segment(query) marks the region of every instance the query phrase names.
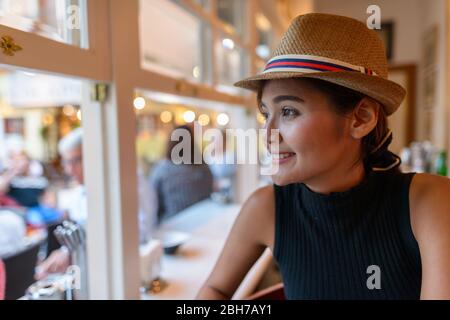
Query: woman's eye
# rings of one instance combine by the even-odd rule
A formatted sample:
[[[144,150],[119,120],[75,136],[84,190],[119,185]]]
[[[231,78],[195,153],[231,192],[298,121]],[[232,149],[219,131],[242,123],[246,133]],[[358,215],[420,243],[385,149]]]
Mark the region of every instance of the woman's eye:
[[[298,115],[298,111],[292,108],[288,107],[283,107],[282,110],[282,115],[286,117],[294,116]]]

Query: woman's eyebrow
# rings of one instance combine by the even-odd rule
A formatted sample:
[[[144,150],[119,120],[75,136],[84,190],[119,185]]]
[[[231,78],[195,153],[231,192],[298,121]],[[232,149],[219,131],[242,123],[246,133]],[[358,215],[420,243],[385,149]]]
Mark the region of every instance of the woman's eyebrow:
[[[304,102],[304,100],[296,96],[288,95],[281,95],[276,97],[272,100],[274,104],[277,104],[283,101],[289,100],[288,101],[300,102],[300,103]]]

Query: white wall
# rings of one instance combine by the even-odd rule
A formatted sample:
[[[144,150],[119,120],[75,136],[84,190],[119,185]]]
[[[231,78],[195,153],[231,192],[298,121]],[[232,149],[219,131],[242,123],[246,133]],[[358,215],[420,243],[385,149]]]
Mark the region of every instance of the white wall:
[[[433,112],[433,124],[431,134],[431,141],[438,147],[443,149],[447,147],[448,137],[448,123],[447,119],[448,106],[447,102],[450,96],[446,89],[446,66],[448,62],[448,54],[446,54],[446,45],[448,41],[446,20],[446,0],[433,0],[431,1],[421,1],[420,4],[421,19],[423,30],[425,31],[437,24],[438,28],[437,70],[436,96],[436,100]],[[423,79],[423,68],[420,68],[420,78]]]
[[[180,76],[179,72],[182,72],[181,76],[186,75],[191,75],[194,67],[199,66],[200,52],[199,42],[201,27],[200,21],[194,16],[184,10],[176,4],[166,0],[140,0],[139,26],[140,28],[139,32],[141,49],[141,60],[146,56],[156,60],[155,62],[166,66],[160,71],[167,74],[171,68],[175,68],[176,72],[172,76]],[[153,70],[158,68],[155,64],[144,59],[141,63],[143,62],[143,67]]]
[[[391,20],[395,21],[395,29],[393,53],[394,54],[392,63],[396,64],[413,63],[417,63],[420,59],[420,36],[422,28],[421,25],[421,6],[422,0],[347,0],[343,1],[327,0],[316,0],[314,10],[316,12],[330,13],[348,16],[365,22],[370,15],[366,13],[368,5],[378,5],[381,10],[381,20]],[[434,1],[426,1],[426,3]]]

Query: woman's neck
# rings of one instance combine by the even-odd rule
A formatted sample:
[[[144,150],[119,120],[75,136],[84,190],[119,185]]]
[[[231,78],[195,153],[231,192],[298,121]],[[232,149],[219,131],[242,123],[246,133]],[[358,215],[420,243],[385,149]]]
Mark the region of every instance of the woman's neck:
[[[337,167],[329,171],[323,173],[308,180],[304,182],[308,187],[311,190],[317,193],[324,194],[328,194],[334,192],[342,192],[348,190],[353,187],[357,185],[364,179],[365,175],[365,170],[362,161],[359,161],[358,163],[351,166]]]

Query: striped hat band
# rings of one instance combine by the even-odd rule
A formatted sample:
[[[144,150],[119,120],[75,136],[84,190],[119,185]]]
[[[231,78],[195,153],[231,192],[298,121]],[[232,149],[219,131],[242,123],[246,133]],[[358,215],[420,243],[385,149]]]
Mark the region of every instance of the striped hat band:
[[[274,72],[293,72],[306,73],[329,72],[339,72],[348,71],[359,72],[364,74],[378,76],[373,70],[360,66],[354,65],[338,60],[324,57],[309,55],[296,55],[290,54],[288,55],[282,55],[276,56],[269,61],[266,66],[263,74]]]

